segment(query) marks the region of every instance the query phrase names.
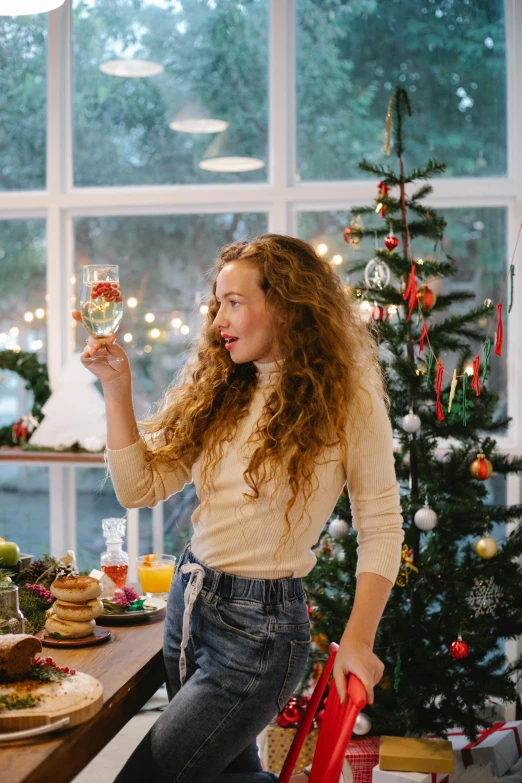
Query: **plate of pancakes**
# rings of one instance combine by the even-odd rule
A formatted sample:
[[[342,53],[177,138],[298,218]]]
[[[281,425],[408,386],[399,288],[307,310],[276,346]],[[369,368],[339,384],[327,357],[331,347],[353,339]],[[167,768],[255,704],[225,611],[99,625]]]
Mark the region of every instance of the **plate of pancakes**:
[[[67,575],[56,579],[50,584],[50,591],[56,599],[46,613],[46,620],[44,629],[37,635],[46,646],[85,646],[102,643],[110,638],[111,634],[107,629],[97,627],[96,620],[103,612],[103,604],[100,598],[102,590],[100,583],[97,579],[87,576]]]
[[[119,612],[115,613],[111,612],[104,612],[97,618],[97,622],[104,625],[118,624],[135,623],[146,621],[150,618],[156,618],[163,612],[166,606],[166,601],[162,599],[154,597],[147,597],[144,595],[139,595],[140,599],[145,599],[144,610]]]

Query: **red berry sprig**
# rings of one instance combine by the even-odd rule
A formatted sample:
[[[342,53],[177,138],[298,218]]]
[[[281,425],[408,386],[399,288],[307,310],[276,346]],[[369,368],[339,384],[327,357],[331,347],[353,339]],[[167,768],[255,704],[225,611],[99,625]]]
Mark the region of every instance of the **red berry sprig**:
[[[107,282],[98,282],[93,285],[91,291],[91,299],[95,300],[96,298],[104,297],[106,301],[113,302],[122,302],[120,287],[118,283],[106,281]]]
[[[68,676],[72,676],[76,674],[76,670],[67,666],[63,667],[58,666],[54,660],[50,657],[46,657],[34,656],[33,663],[31,669],[30,678],[45,681],[56,681]]]
[[[55,599],[51,592],[44,587],[43,585],[39,584],[34,584],[26,583],[25,588],[35,593],[44,603],[48,604],[52,604]]]

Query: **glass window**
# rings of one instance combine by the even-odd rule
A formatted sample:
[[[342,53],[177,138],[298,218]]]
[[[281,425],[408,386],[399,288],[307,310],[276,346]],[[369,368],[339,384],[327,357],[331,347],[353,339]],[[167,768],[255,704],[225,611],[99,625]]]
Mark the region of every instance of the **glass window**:
[[[74,181],[77,186],[219,183],[224,182],[265,182],[267,177],[268,27],[268,0],[228,0],[224,2],[149,0],[75,0],[73,7],[73,107]]]
[[[374,162],[384,162],[383,144],[386,111],[394,86],[399,85],[407,89],[412,101],[413,117],[406,124],[406,166],[419,166],[432,156],[447,164],[446,176],[505,176],[507,163],[506,130],[506,46],[504,1],[473,3],[468,0],[396,0],[392,2],[348,2],[341,0],[296,0],[297,23],[297,175],[300,180],[334,180],[366,177],[357,164],[363,155]]]
[[[44,220],[10,220],[0,221],[0,268],[3,284],[3,293],[0,303],[0,351],[9,349],[35,352],[41,362],[46,360],[46,225]],[[25,387],[25,383],[18,374],[7,370],[0,370],[0,426],[8,426],[31,411],[33,403],[32,395]]]
[[[112,482],[110,478],[104,484],[105,472],[105,467],[84,467],[76,469],[77,515],[77,560],[80,569],[89,571],[95,568],[100,569],[100,557],[105,549],[105,541],[102,529],[102,520],[109,517],[126,517],[126,510],[121,507],[114,493]],[[143,507],[139,512],[139,553],[144,554],[152,551],[152,509]],[[127,538],[123,546],[126,548]]]
[[[50,514],[49,491],[49,472],[47,467],[10,464],[2,462],[0,466],[0,536],[7,540],[16,542],[23,554],[32,554],[36,560],[50,550]]]
[[[455,259],[458,268],[455,277],[428,281],[429,288],[439,295],[464,291],[474,293],[475,297],[465,301],[452,303],[451,308],[442,313],[435,312],[428,320],[428,326],[444,320],[450,315],[462,314],[482,305],[487,298],[492,300],[491,318],[500,299],[507,269],[506,225],[507,216],[505,208],[465,208],[437,210],[447,221],[444,243],[445,252]],[[346,270],[370,260],[375,249],[375,239],[367,235],[357,251],[343,241],[343,229],[349,224],[351,217],[348,212],[331,211],[327,212],[300,212],[298,223],[299,236],[317,247],[321,242],[327,246],[327,259],[339,254],[344,262],[338,267],[341,278],[364,293],[366,289],[363,272],[356,272],[346,275]],[[492,349],[488,363],[490,369],[487,388],[500,394],[496,418],[507,415],[508,330],[511,324],[507,313],[509,302],[509,283],[503,301],[504,340],[502,357],[496,356]],[[415,258],[429,257],[442,261],[447,260],[440,244],[434,247],[433,241],[417,238],[411,242]],[[457,356],[443,354],[442,359],[445,369],[452,375]],[[364,215],[365,230],[384,222],[376,215]],[[473,354],[470,358],[470,365],[483,341],[470,340]],[[478,325],[485,335],[490,319],[481,319]],[[450,376],[445,376],[443,388],[451,381]],[[496,320],[490,336],[494,342]],[[398,281],[392,277],[391,284],[398,286]],[[427,357],[426,347],[423,355]]]
[[[185,354],[199,329],[204,315],[200,309],[211,290],[206,276],[211,269],[220,247],[231,242],[267,232],[267,216],[263,213],[236,214],[228,213],[215,215],[144,216],[80,218],[75,221],[76,295],[80,300],[83,267],[87,264],[103,263],[118,264],[124,308],[123,319],[118,332],[118,342],[128,351],[133,371],[133,392],[137,418],[143,417],[150,404],[160,399],[162,390],[170,383],[176,371],[186,360]],[[80,324],[76,329],[77,351],[83,347],[88,332]]]
[[[6,191],[34,189],[44,189],[46,185],[46,117],[47,95],[47,13],[30,16],[0,17],[0,72],[1,76],[0,105],[0,190]]]

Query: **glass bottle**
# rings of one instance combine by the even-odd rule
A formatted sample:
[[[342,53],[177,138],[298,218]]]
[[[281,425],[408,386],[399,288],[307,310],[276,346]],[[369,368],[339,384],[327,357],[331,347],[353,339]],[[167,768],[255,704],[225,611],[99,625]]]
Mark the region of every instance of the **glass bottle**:
[[[129,559],[127,552],[123,551],[122,544],[125,533],[125,518],[109,518],[102,520],[103,534],[106,541],[106,550],[101,556],[100,562],[102,571],[114,582],[117,590],[121,590],[125,585],[127,576]]]
[[[26,632],[27,621],[19,607],[19,601],[18,586],[10,584],[2,585],[0,582],[0,635],[9,634],[21,634]]]

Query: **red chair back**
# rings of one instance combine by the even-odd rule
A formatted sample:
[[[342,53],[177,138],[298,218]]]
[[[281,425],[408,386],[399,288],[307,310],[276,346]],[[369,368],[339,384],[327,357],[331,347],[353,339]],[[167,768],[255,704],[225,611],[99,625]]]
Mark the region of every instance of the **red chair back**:
[[[341,705],[334,682],[329,691],[322,724],[320,729],[309,779],[309,783],[339,783],[339,780],[346,751],[357,717],[366,704],[366,691],[361,682],[354,674],[350,674],[347,683],[347,697]],[[279,777],[279,783],[289,783],[291,776],[331,674],[338,648],[337,643],[331,643],[328,658],[305,711],[301,716],[296,733]]]

